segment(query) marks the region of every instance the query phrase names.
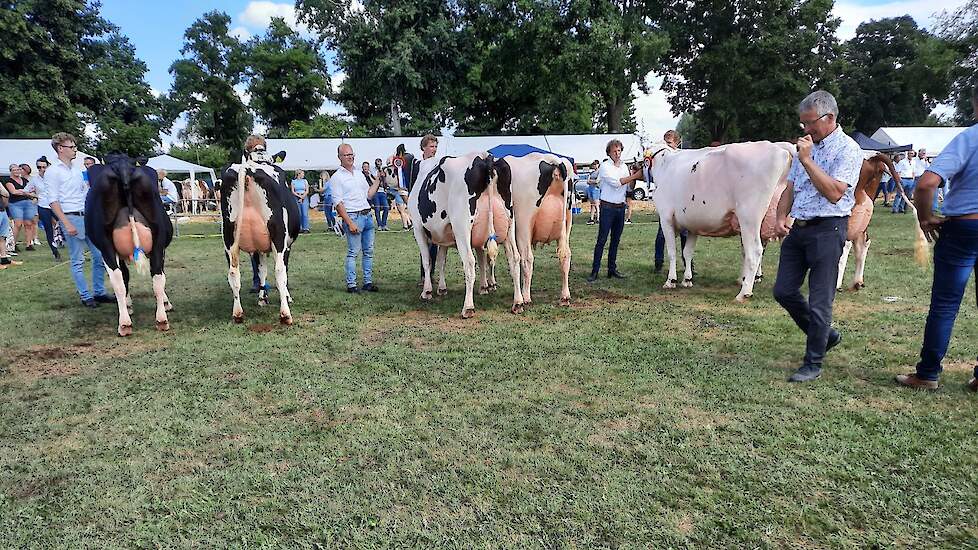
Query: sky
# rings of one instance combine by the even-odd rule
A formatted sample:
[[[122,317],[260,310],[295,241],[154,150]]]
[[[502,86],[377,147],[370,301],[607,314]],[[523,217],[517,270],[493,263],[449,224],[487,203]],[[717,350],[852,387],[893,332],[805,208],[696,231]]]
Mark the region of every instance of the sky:
[[[195,20],[208,11],[217,10],[226,12],[232,19],[232,33],[243,39],[262,34],[273,16],[280,16],[297,28],[293,2],[286,2],[235,0],[168,0],[163,2],[152,0],[103,0],[102,15],[121,29],[134,45],[137,57],[148,65],[147,81],[154,91],[166,93],[173,82],[168,70],[173,61],[181,57],[180,50],[183,44],[183,33]],[[832,12],[842,20],[838,33],[842,41],[852,37],[858,24],[864,21],[909,14],[922,26],[930,28],[936,16],[945,10],[952,10],[962,5],[964,0],[838,0]],[[657,90],[662,78],[652,73],[649,78],[653,92],[647,95],[635,89],[637,118],[640,132],[653,136],[657,136],[674,127],[678,120],[670,111],[665,95]],[[339,112],[340,108],[334,105],[326,105],[324,111]],[[334,86],[342,81],[342,75],[332,75]],[[164,136],[165,147],[174,141],[173,136]]]

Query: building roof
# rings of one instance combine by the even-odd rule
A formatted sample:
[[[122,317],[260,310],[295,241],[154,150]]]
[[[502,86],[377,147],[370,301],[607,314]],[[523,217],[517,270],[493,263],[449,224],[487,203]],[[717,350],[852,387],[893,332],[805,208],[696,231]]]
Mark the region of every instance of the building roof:
[[[148,159],[147,166],[157,169],[162,169],[167,171],[167,173],[189,173],[191,179],[198,179],[196,174],[210,174],[212,182],[216,183],[216,179],[215,172],[210,168],[164,154],[154,157]]]

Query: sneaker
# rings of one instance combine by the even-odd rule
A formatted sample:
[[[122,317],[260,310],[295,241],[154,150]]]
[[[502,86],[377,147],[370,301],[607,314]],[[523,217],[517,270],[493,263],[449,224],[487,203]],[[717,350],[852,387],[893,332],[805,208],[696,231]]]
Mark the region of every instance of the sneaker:
[[[357,294],[361,292],[359,288],[356,286],[348,286],[347,288],[347,292],[353,294]]]
[[[825,351],[827,352],[838,345],[842,340],[842,335],[836,330],[832,329],[829,336]]]
[[[788,382],[799,383],[814,381],[820,377],[822,371],[821,367],[812,365],[804,365],[789,377]]]
[[[916,389],[935,390],[939,389],[939,382],[937,381],[924,380],[917,377],[915,373],[909,374],[902,374],[895,377],[896,382],[900,385]]]
[[[116,303],[117,299],[113,296],[102,294],[104,295],[96,295],[93,300],[98,303]]]
[[[594,225],[595,223],[596,222],[592,219],[589,219],[586,224],[589,225]]]
[[[595,272],[593,272],[588,276],[587,281],[589,283],[594,283],[598,278],[598,274]]]
[[[83,299],[82,298],[81,303],[84,307],[91,308],[95,308],[99,307],[99,304],[93,299],[89,299],[87,300]]]
[[[375,284],[371,283],[366,283],[362,286],[361,290],[364,291],[373,292],[377,292],[380,290],[379,289]]]
[[[627,220],[623,223],[626,225],[631,225],[632,223],[632,221],[631,220]]]

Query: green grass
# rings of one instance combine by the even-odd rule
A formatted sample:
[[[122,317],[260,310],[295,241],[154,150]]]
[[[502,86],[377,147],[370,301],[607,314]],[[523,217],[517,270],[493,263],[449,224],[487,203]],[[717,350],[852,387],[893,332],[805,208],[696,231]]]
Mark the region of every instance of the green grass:
[[[896,387],[891,378],[916,362],[929,298],[930,273],[913,265],[911,220],[879,211],[874,220],[866,290],[837,296],[835,322],[846,338],[829,356],[822,380],[800,387],[784,381],[800,363],[805,340],[770,294],[779,248],[771,245],[765,257],[766,277],[747,306],[733,304],[740,259],[736,239],[702,239],[697,253],[698,287],[665,292],[662,275],[650,274],[654,216],[640,213],[623,237],[619,265],[629,279],[585,284],[596,230],[579,219],[573,233],[572,308],[558,308],[559,279],[552,246],[538,249],[533,307],[520,317],[508,313],[511,289],[504,261],[496,295],[476,296],[477,318],[461,321],[461,278],[457,254],[450,256],[450,295],[425,305],[418,300],[416,246],[408,233],[378,233],[375,279],[382,292],[354,297],[343,292],[342,239],[320,233],[301,237],[294,250],[291,278],[295,327],[278,327],[276,306],[259,309],[246,294],[246,324],[234,326],[221,241],[211,236],[217,225],[186,225],[167,253],[168,292],[175,305],[169,334],[154,331],[151,283],[134,278],[134,337],[117,339],[115,307],[80,308],[66,266],[57,267],[43,251],[21,254],[26,265],[0,273],[0,547],[446,546],[451,547],[957,547],[978,545],[977,399],[962,390],[978,350],[973,285],[957,323],[941,391],[925,394]]]

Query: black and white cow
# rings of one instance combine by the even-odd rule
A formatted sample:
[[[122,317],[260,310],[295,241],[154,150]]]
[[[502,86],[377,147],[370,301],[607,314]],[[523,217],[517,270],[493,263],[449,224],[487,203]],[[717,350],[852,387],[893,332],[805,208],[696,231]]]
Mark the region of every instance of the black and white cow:
[[[244,315],[240,300],[240,269],[242,254],[258,253],[260,286],[258,300],[260,306],[268,305],[266,255],[274,254],[276,284],[280,295],[280,323],[292,325],[292,316],[289,305],[292,300],[287,287],[287,269],[291,247],[300,232],[300,226],[298,205],[289,191],[284,170],[273,164],[273,159],[259,148],[242,159],[241,163],[231,165],[224,173],[220,185],[221,196],[222,234],[229,265],[228,278],[234,299],[232,317],[235,323],[243,323]]]
[[[108,158],[106,164],[95,164],[87,170],[91,187],[86,199],[85,214],[85,229],[88,236],[102,255],[116,298],[119,310],[118,335],[125,336],[132,335],[132,322],[130,316],[129,273],[127,262],[133,261],[137,271],[142,274],[151,273],[156,301],[156,329],[166,332],[170,327],[167,315],[172,306],[165,292],[166,277],[163,270],[165,250],[172,240],[173,227],[164,209],[158,189],[155,171],[123,155],[113,155]]]
[[[461,317],[470,319],[474,314],[473,289],[475,278],[475,260],[473,249],[485,248],[489,260],[493,261],[498,251],[497,241],[504,243],[514,284],[514,300],[512,310],[516,314],[522,311],[522,297],[519,284],[519,257],[516,246],[511,203],[503,200],[495,186],[496,177],[493,157],[484,151],[457,157],[444,157],[422,182],[413,186],[408,201],[408,208],[413,222],[414,234],[421,254],[424,274],[422,300],[430,300],[432,296],[430,244],[439,245],[439,262],[445,261],[443,247],[456,247],[462,260],[466,289]]]

